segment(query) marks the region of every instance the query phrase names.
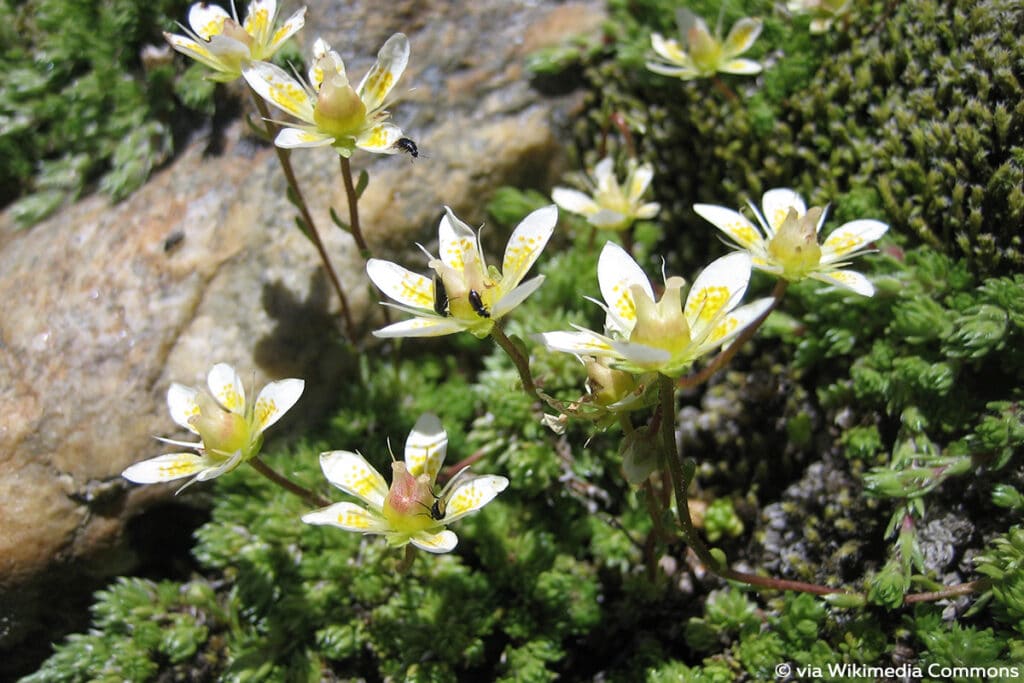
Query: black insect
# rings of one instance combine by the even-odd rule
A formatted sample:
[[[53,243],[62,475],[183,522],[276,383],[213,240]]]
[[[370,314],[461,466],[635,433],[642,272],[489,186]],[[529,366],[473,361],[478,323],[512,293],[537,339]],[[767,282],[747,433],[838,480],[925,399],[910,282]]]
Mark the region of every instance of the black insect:
[[[441,278],[435,276],[433,281],[434,289],[434,309],[437,314],[446,317],[450,315],[449,302],[445,286]]]
[[[394,144],[394,146],[401,151],[408,153],[412,158],[418,158],[420,155],[417,145],[411,138],[403,137],[397,140]]]
[[[181,245],[185,238],[185,234],[184,231],[178,230],[169,234],[164,241],[163,246],[164,253],[169,253]]]
[[[468,295],[468,299],[471,306],[478,316],[485,318],[490,318],[491,316],[490,312],[482,301],[479,292],[471,289]]]
[[[443,520],[446,514],[446,500],[441,496],[431,494],[434,495],[434,501],[429,507],[423,502],[418,503],[428,512],[420,514],[428,514],[432,520],[439,521]]]

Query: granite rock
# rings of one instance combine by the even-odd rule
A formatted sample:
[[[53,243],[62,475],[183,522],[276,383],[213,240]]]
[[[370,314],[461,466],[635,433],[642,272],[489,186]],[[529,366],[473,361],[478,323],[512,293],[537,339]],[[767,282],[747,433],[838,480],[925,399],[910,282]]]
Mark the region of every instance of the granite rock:
[[[306,395],[275,431],[293,429],[322,415],[353,359],[340,340],[339,307],[312,246],[297,230],[274,151],[247,137],[240,121],[227,127],[218,155],[203,154],[209,140],[197,139],[135,194],[118,205],[99,195],[89,196],[29,230],[17,231],[9,215],[0,214],[0,549],[0,647],[18,643],[36,629],[52,600],[43,599],[54,585],[130,571],[134,557],[123,541],[126,521],[146,509],[171,498],[175,486],[132,486],[119,477],[128,464],[163,452],[152,436],[180,437],[167,415],[165,397],[170,381],[199,385],[213,362],[229,362],[257,384],[288,375],[307,378]],[[394,92],[393,116],[424,153],[421,157],[354,155],[353,167],[368,170],[371,180],[360,204],[364,232],[376,255],[414,262],[412,242],[430,243],[445,203],[472,224],[483,222],[485,201],[496,187],[511,184],[548,190],[564,167],[565,124],[580,104],[579,96],[544,97],[532,89],[521,63],[527,51],[556,43],[577,32],[600,30],[601,2],[407,0],[385,4],[368,2],[310,4],[306,27],[298,37],[306,53],[317,36],[323,36],[344,56],[349,73],[361,78],[382,42],[395,30],[408,33],[412,46],[411,64]],[[296,150],[291,157],[361,332],[353,345],[366,349],[378,309],[353,240],[330,223],[329,206],[347,215],[336,155],[330,150]]]

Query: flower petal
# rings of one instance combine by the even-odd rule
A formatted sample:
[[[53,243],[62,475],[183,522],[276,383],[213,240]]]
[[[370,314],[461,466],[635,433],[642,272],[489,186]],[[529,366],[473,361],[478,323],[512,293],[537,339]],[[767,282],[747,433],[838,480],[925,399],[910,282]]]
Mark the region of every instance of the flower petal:
[[[743,53],[751,47],[762,30],[762,23],[759,19],[748,18],[741,19],[734,24],[722,45],[723,56],[730,57]]]
[[[764,237],[761,232],[754,224],[741,214],[725,207],[707,204],[695,204],[693,208],[695,212],[723,232],[741,248],[762,251],[763,247]]]
[[[612,242],[607,242],[599,256],[598,269],[598,277],[601,294],[608,308],[608,320],[606,324],[611,331],[628,336],[636,321],[636,308],[632,291],[632,286],[640,286],[653,302],[654,294],[649,279],[633,258],[620,246]]]
[[[677,66],[667,65],[657,62],[649,61],[645,63],[646,68],[652,72],[671,77],[676,77],[685,80],[690,80],[699,77],[701,74],[697,69],[691,66]]]
[[[259,96],[306,123],[315,124],[311,97],[302,84],[282,69],[270,63],[256,61],[247,63],[242,69],[242,73],[246,80]]]
[[[447,524],[476,511],[489,502],[508,486],[509,482],[507,478],[496,475],[484,475],[467,480],[458,485],[451,493],[446,502],[446,512],[443,522]]]
[[[653,179],[653,167],[649,164],[642,164],[636,168],[630,175],[628,179],[628,186],[626,190],[630,204],[636,204],[645,192]]]
[[[403,130],[391,123],[380,123],[359,135],[356,139],[355,145],[363,150],[376,153],[393,154],[400,152],[400,148],[396,146],[397,141],[404,136]]]
[[[494,320],[500,318],[519,305],[530,295],[544,283],[545,276],[538,275],[505,294],[493,304],[491,311],[491,316]]]
[[[396,33],[389,38],[380,49],[376,63],[364,77],[357,88],[357,92],[365,105],[368,112],[372,112],[380,107],[389,93],[404,71],[408,62],[410,51],[408,39],[403,33]]]
[[[437,554],[453,551],[456,546],[458,541],[457,535],[448,530],[444,530],[435,534],[424,531],[410,537],[409,540],[415,547],[425,551]]]
[[[274,32],[261,56],[264,59],[268,58],[274,54],[284,43],[304,26],[306,6],[297,11],[279,26]]]
[[[822,245],[821,263],[825,264],[834,262],[864,248],[872,242],[883,236],[888,229],[888,225],[880,221],[871,219],[862,219],[849,222],[834,230],[825,240]]]
[[[790,209],[794,209],[800,218],[807,213],[806,205],[800,195],[790,188],[777,188],[763,193],[762,200],[763,217],[773,234],[778,231],[788,214]]]
[[[222,463],[203,470],[196,476],[194,481],[205,481],[216,477],[233,470],[239,466],[243,461],[244,451],[240,449],[232,453],[229,458]],[[184,486],[175,493],[179,493],[186,487]],[[190,485],[193,482],[189,482],[186,486]]]
[[[708,325],[716,324],[722,315],[732,310],[742,298],[746,290],[751,272],[751,257],[745,252],[735,252],[710,263],[694,282],[687,296],[683,311],[691,332],[691,338],[698,339],[706,335]]]
[[[193,31],[201,38],[208,41],[212,36],[220,34],[223,29],[223,22],[231,17],[224,9],[219,6],[202,2],[197,2],[191,6],[188,15],[188,22]]]
[[[302,521],[309,524],[334,526],[349,531],[373,534],[383,534],[390,530],[389,523],[373,512],[351,502],[339,502],[306,514],[301,517]]]
[[[279,132],[274,141],[275,146],[287,149],[298,148],[308,148],[323,147],[331,145],[336,139],[332,136],[318,131],[314,129],[288,127],[284,127]]]
[[[707,336],[703,339],[692,339],[697,349],[695,357],[701,356],[711,349],[728,343],[768,309],[772,304],[773,299],[769,297],[760,299],[753,302],[737,308],[726,315],[708,331]]]
[[[444,215],[441,219],[439,226],[439,257],[444,264],[459,272],[463,272],[466,263],[476,260],[483,269],[483,260],[479,245],[477,234],[454,214],[446,205]]]
[[[660,203],[656,202],[651,202],[642,205],[636,210],[635,215],[637,219],[646,220],[654,218],[660,210]]]
[[[844,270],[834,270],[832,271],[812,273],[810,277],[826,283],[838,286],[849,290],[864,296],[873,296],[875,290],[873,284],[862,274],[854,271]]]
[[[607,356],[615,358],[643,368],[655,369],[672,359],[671,353],[666,350],[628,341],[617,341],[613,340],[610,344],[614,353]]]
[[[665,39],[660,33],[653,33],[651,37],[651,43],[654,50],[659,56],[671,63],[678,66],[689,66],[689,57],[681,48],[676,40],[672,39]],[[648,68],[652,68],[649,62]]]
[[[553,201],[561,208],[567,211],[581,215],[588,216],[598,211],[599,207],[591,197],[580,191],[567,188],[557,187],[552,190],[551,196]]]
[[[755,61],[747,59],[732,59],[719,66],[717,70],[720,72],[739,75],[752,75],[760,73],[763,69],[762,65]]]
[[[180,35],[165,32],[164,36],[168,43],[177,51],[199,62],[216,71],[221,71],[227,69],[227,65],[223,64],[208,48],[207,43],[200,43],[188,37]]]
[[[304,390],[304,383],[303,379],[290,378],[267,384],[260,392],[256,400],[254,408],[254,421],[253,428],[261,433],[274,424],[298,401]]]
[[[308,71],[308,78],[310,83],[316,91],[319,91],[327,72],[337,74],[343,82],[348,82],[343,60],[337,52],[332,50],[329,44],[319,36],[315,41],[313,47],[313,61]]]
[[[589,330],[581,330],[577,332],[558,331],[539,334],[537,338],[550,350],[566,352],[578,355],[601,356],[613,355],[614,351],[608,338]]]
[[[176,383],[172,383],[168,390],[167,401],[170,414],[175,423],[198,435],[198,432],[188,420],[201,412],[196,399],[198,390]]]
[[[122,476],[132,482],[143,484],[172,481],[197,474],[210,467],[211,463],[206,457],[192,453],[172,453],[159,456],[134,464],[123,471]]]
[[[367,261],[366,270],[370,279],[385,295],[402,304],[427,311],[433,311],[435,298],[434,285],[431,279],[408,270],[398,264],[380,259],[372,258]]]
[[[320,454],[320,463],[322,471],[330,483],[345,492],[359,498],[375,510],[381,509],[389,489],[382,475],[360,454],[347,451],[331,451]]]
[[[522,220],[511,235],[505,249],[502,267],[502,279],[500,285],[502,294],[510,291],[520,283],[550,239],[558,218],[558,209],[554,204],[533,211]]]
[[[209,371],[207,381],[210,392],[222,407],[236,414],[244,415],[246,402],[244,386],[239,376],[232,366],[225,363],[218,363]]]
[[[463,331],[467,327],[456,318],[425,315],[408,320],[397,322],[373,332],[374,336],[380,338],[415,337],[430,337],[446,335]]]
[[[277,10],[276,0],[252,0],[248,6],[247,13],[243,23],[243,27],[246,33],[253,37],[254,44],[260,46],[268,44],[270,34]]]
[[[412,476],[417,477],[424,472],[429,476],[430,482],[434,482],[445,458],[448,441],[447,434],[439,418],[435,414],[427,412],[421,415],[415,424],[406,441],[404,458],[408,471]]]

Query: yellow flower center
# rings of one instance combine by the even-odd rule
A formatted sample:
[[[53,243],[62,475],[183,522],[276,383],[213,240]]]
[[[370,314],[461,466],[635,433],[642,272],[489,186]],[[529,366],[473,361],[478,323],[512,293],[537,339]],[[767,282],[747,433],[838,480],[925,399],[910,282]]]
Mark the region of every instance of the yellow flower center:
[[[330,73],[325,78],[320,88],[314,110],[314,120],[319,130],[336,137],[351,137],[357,135],[366,126],[366,106],[345,78],[336,73]]]
[[[412,534],[439,526],[438,521],[431,518],[431,508],[435,500],[431,490],[429,478],[426,473],[414,478],[403,462],[395,461],[392,465],[393,477],[389,491],[385,498],[382,511],[385,518],[393,530],[403,533]]]
[[[188,420],[197,431],[202,440],[205,451],[209,454],[224,456],[229,456],[237,451],[241,450],[247,455],[252,449],[250,424],[243,416],[225,409],[212,397],[204,392],[199,392],[196,399],[200,411]]]
[[[796,281],[804,278],[819,267],[821,256],[821,249],[817,237],[817,225],[824,209],[813,207],[801,218],[795,210],[791,208],[775,235],[768,244],[768,253],[771,260],[782,268],[782,278],[791,281]]]
[[[632,285],[631,290],[636,307],[636,322],[628,340],[667,351],[675,358],[690,345],[690,330],[681,307],[681,290],[685,283],[683,277],[669,277],[665,284],[665,290],[660,300],[656,303],[646,294],[640,285]]]

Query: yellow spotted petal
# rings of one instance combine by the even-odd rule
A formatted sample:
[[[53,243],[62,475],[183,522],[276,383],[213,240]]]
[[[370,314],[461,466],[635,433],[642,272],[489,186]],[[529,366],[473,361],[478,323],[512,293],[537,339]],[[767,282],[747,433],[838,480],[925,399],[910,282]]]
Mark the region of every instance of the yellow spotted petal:
[[[633,258],[620,246],[612,242],[607,242],[600,255],[598,265],[598,277],[600,290],[607,308],[609,319],[606,323],[611,331],[627,336],[636,323],[636,307],[632,291],[633,286],[639,286],[650,299],[654,301],[654,293],[647,276]]]
[[[432,413],[424,413],[417,421],[406,442],[404,457],[408,471],[412,476],[417,477],[424,472],[428,475],[430,482],[434,482],[445,458],[448,438],[439,418]]]
[[[372,112],[380,107],[389,93],[404,71],[408,62],[410,51],[409,41],[403,33],[396,33],[390,37],[380,49],[377,61],[359,84],[357,92],[365,105],[368,112]]]
[[[370,279],[385,295],[398,302],[405,305],[429,311],[433,310],[435,298],[434,284],[432,279],[408,270],[398,264],[380,259],[371,259],[367,260],[366,270]]]
[[[390,123],[380,123],[358,135],[355,145],[363,150],[376,153],[393,154],[401,151],[396,144],[404,135],[401,129]]]
[[[770,229],[769,237],[779,230],[792,208],[799,218],[808,212],[804,201],[798,193],[788,188],[777,188],[765,192],[762,197],[763,217]]]
[[[274,424],[298,401],[304,390],[304,381],[300,379],[286,379],[269,383],[262,389],[255,402],[252,428],[258,432],[262,432]]]
[[[439,225],[439,257],[444,264],[459,272],[463,271],[467,262],[481,262],[480,250],[476,233],[462,221],[456,217],[449,207],[445,207],[445,214],[442,218]]]
[[[888,225],[880,221],[869,219],[860,219],[845,224],[836,229],[827,237],[822,245],[822,255],[821,260],[822,264],[832,263],[840,259],[852,256],[856,252],[865,248],[871,243],[882,237],[888,229]]]
[[[824,272],[812,273],[810,277],[826,283],[840,287],[868,297],[873,296],[875,290],[873,284],[862,274],[854,271],[844,270],[835,270]]]
[[[494,475],[486,475],[470,479],[458,485],[451,493],[446,502],[446,514],[443,522],[447,524],[478,510],[489,502],[508,486],[509,481],[505,477]]]
[[[188,22],[194,33],[204,40],[209,40],[212,36],[222,34],[224,21],[230,19],[227,12],[219,6],[199,1],[191,6],[188,16]]]
[[[715,324],[723,314],[733,309],[743,297],[749,281],[751,269],[751,258],[746,252],[736,252],[713,261],[696,279],[688,294],[684,308],[684,315],[690,328],[692,340],[704,336],[709,326]]]
[[[245,393],[243,384],[235,369],[225,363],[217,363],[209,372],[207,382],[210,392],[222,407],[238,415],[245,415]]]
[[[188,420],[200,412],[197,400],[197,393],[196,389],[173,382],[168,390],[167,401],[170,414],[175,423],[198,435],[198,431]]]
[[[320,464],[325,476],[331,484],[352,495],[361,499],[375,510],[381,510],[389,488],[380,473],[359,454],[347,451],[323,452],[320,457]]]
[[[164,36],[168,43],[177,51],[199,62],[216,71],[220,71],[226,67],[215,55],[210,52],[206,43],[200,43],[190,38],[181,35],[166,33],[165,31]]]
[[[245,65],[242,73],[249,85],[264,99],[271,102],[284,111],[307,123],[314,124],[313,103],[310,95],[298,81],[282,69],[266,62],[252,62]]]
[[[513,232],[506,247],[503,259],[501,289],[503,293],[509,292],[521,282],[547,244],[552,234],[558,218],[557,206],[551,205],[534,211],[524,218]]]
[[[374,534],[382,534],[387,532],[390,528],[386,520],[371,511],[350,502],[339,502],[307,514],[302,517],[302,521],[309,524],[333,526],[350,531]]]
[[[615,353],[608,338],[588,330],[581,329],[577,332],[547,332],[537,336],[545,346],[551,350],[560,351],[585,356],[606,357]]]
[[[436,554],[450,552],[457,546],[457,535],[448,530],[444,530],[437,533],[432,533],[424,531],[419,532],[412,536],[408,539],[414,546],[422,550]]]
[[[306,10],[305,6],[297,11],[278,27],[274,32],[266,46],[261,58],[265,59],[274,54],[280,47],[287,40],[301,29],[304,25],[304,17]]]
[[[243,27],[246,33],[253,37],[255,45],[263,46],[268,43],[273,23],[276,13],[276,0],[254,0],[249,4],[246,17],[243,23]]]
[[[173,453],[155,457],[130,466],[122,473],[123,477],[133,482],[144,484],[172,481],[197,474],[210,467],[212,463],[205,457],[191,453]]]
[[[732,27],[722,46],[723,55],[728,58],[741,54],[750,48],[762,30],[762,23],[759,19],[743,18],[736,22]]]
[[[429,337],[440,336],[460,332],[467,329],[467,325],[456,318],[435,316],[424,316],[394,323],[372,333],[379,338],[420,337]]]
[[[694,211],[699,215],[723,232],[741,248],[762,251],[764,247],[764,237],[755,225],[740,213],[721,206],[705,204],[695,204]]]
[[[312,128],[302,128],[286,127],[281,129],[276,137],[274,142],[277,147],[289,149],[296,148],[309,148],[330,146],[336,139],[332,136],[318,131]]]

